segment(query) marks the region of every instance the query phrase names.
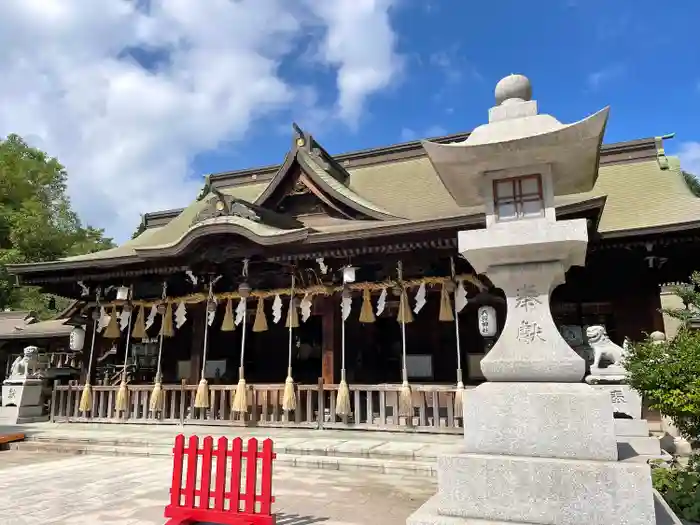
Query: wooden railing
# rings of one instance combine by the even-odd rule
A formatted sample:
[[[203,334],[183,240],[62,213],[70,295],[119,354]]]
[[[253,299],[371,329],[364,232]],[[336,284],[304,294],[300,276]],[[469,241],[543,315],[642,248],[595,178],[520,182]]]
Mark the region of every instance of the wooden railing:
[[[83,385],[55,385],[52,393],[51,420],[55,422],[111,422],[145,424],[190,424],[345,429],[447,433],[462,433],[462,414],[454,414],[455,387],[451,386],[411,384],[414,410],[413,417],[399,416],[399,399],[400,385],[392,384],[370,385],[350,385],[351,414],[341,416],[336,413],[336,401],[338,386],[320,383],[313,385],[297,385],[297,409],[289,414],[282,410],[283,384],[252,384],[247,386],[248,412],[242,416],[231,411],[231,402],[235,385],[210,385],[210,409],[195,409],[194,402],[197,385],[163,385],[161,410],[154,413],[149,410],[152,385],[129,385],[128,411],[117,413],[115,406],[118,386],[93,386],[93,405],[88,415],[78,411]]]

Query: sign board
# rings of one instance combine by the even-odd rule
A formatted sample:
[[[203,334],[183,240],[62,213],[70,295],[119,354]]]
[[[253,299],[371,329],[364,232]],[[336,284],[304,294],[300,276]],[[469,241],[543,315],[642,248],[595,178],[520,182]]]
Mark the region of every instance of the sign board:
[[[410,354],[406,356],[406,365],[409,378],[418,379],[433,379],[432,355],[428,354]]]

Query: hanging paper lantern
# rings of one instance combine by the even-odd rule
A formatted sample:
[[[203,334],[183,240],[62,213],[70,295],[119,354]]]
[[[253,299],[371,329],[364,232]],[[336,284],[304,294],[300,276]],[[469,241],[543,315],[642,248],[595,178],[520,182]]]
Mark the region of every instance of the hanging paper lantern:
[[[157,307],[157,313],[162,316],[163,315],[165,314],[166,310],[167,307],[165,303],[159,303]]]
[[[478,321],[480,334],[485,337],[492,337],[496,335],[497,331],[497,322],[496,311],[493,306],[486,305],[480,307],[478,310]]]
[[[69,337],[69,346],[71,351],[81,351],[83,348],[85,340],[85,332],[84,328],[75,326],[72,330]]]
[[[242,282],[238,287],[238,291],[239,295],[243,298],[248,298],[250,295],[252,289],[251,288],[250,284],[246,282]]]
[[[356,273],[357,267],[348,266],[344,268],[343,269],[343,282],[346,283],[351,283],[355,282],[356,278]]]
[[[119,300],[128,300],[130,291],[129,287],[123,286],[122,286],[117,289],[116,299]]]

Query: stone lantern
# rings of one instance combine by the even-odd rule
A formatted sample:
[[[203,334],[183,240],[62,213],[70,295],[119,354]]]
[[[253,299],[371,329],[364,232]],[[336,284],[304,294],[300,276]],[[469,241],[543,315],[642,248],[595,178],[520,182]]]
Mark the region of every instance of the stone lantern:
[[[554,202],[555,196],[591,191],[597,178],[600,148],[608,115],[607,108],[577,123],[565,125],[549,115],[539,114],[528,78],[511,74],[496,85],[496,106],[489,110],[489,123],[476,128],[465,141],[451,144],[422,143],[442,182],[460,206],[485,206],[486,229],[458,232],[458,249],[478,273],[483,273],[506,294],[507,316],[499,339],[480,363],[487,382],[470,391],[464,400],[464,452],[438,458],[438,494],[409,519],[408,524],[522,523],[584,525],[650,524],[655,522],[649,465],[619,462],[611,397],[582,382],[586,362],[566,343],[555,326],[550,309],[550,293],[565,280],[565,272],[573,265],[584,265],[588,238],[586,219],[556,221]]]

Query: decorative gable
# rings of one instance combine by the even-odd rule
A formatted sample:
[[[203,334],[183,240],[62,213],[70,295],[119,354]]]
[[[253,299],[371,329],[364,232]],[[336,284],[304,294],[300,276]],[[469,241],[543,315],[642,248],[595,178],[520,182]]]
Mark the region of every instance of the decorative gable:
[[[308,134],[294,124],[294,134],[292,146],[286,157],[284,162],[268,186],[255,202],[255,204],[273,211],[297,217],[302,215],[321,214],[352,220],[383,220],[398,218],[359,195],[348,187],[349,173],[336,161]]]

